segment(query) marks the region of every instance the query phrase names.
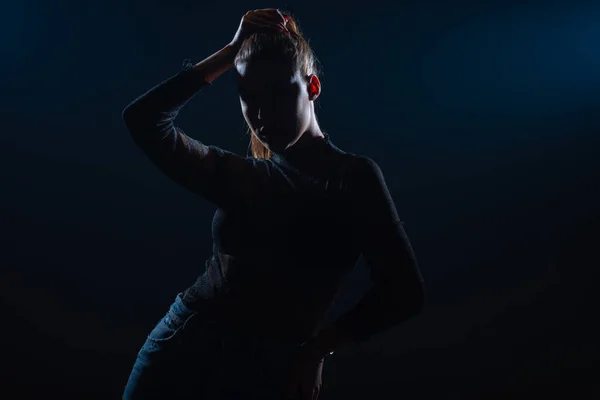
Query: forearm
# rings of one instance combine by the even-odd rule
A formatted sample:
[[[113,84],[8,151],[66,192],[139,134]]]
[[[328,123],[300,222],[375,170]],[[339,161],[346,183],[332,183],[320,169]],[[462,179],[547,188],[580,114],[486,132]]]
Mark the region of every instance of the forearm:
[[[422,285],[418,284],[411,290],[407,289],[403,291],[399,288],[397,289],[405,295],[401,296],[392,296],[390,290],[374,286],[365,295],[356,306],[341,316],[332,324],[322,329],[305,344],[314,350],[319,357],[326,356],[349,344],[366,341],[375,334],[395,326],[419,313],[424,302],[424,293]]]
[[[315,337],[311,339],[312,345],[325,355],[349,343],[366,342],[374,335],[391,328],[417,315],[421,310],[425,301],[425,291],[424,280],[412,251],[406,251],[406,250],[394,255],[394,250],[390,252],[379,252],[380,257],[399,260],[403,268],[391,267],[379,269],[371,274],[374,279],[373,285],[354,307],[342,315],[329,326],[320,331]],[[383,265],[383,261],[372,255],[369,258],[374,265]]]
[[[225,198],[230,197],[219,184],[220,180],[215,178],[218,170],[217,164],[222,162],[223,152],[209,146],[198,140],[191,138],[175,125],[175,119],[180,109],[202,88],[228,69],[234,56],[234,49],[227,46],[194,66],[188,62],[182,71],[160,83],[136,99],[123,110],[123,119],[134,141],[157,167],[167,176],[184,187],[218,205],[226,204]]]
[[[306,343],[320,356],[326,356],[348,344],[366,342],[374,335],[396,326],[418,314],[423,306],[423,293],[416,293],[411,297],[396,300],[386,299],[382,291],[372,288],[359,302],[356,306],[341,316],[332,324],[322,329]]]
[[[239,50],[239,46],[228,44],[220,50],[193,66],[193,69],[203,76],[204,76],[207,83],[211,83],[221,75],[234,66],[234,60]]]
[[[334,324],[321,329],[316,335],[306,342],[306,345],[310,347],[315,351],[317,358],[321,358],[331,354],[343,347],[354,342],[354,341],[339,330],[337,326]]]
[[[136,130],[141,127],[145,129],[158,126],[164,127],[169,125],[175,118],[181,108],[205,86],[212,83],[216,78],[231,68],[237,51],[236,47],[228,45],[200,62],[181,71],[155,86],[137,98],[126,107],[123,112],[123,117],[130,130]]]
[[[416,282],[410,287],[397,287],[396,289],[373,286],[353,308],[338,318],[334,323],[338,331],[354,341],[361,342],[367,341],[370,337],[393,327],[417,315],[423,307],[424,301],[424,291],[422,283]]]

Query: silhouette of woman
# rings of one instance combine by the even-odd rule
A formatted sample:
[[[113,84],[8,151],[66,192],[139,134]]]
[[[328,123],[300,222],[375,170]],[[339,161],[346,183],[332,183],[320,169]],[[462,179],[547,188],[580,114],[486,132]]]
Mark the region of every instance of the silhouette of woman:
[[[206,269],[194,284],[176,296],[167,313],[152,330],[140,350],[124,390],[124,399],[316,399],[319,395],[324,358],[345,343],[360,342],[419,313],[424,303],[423,278],[380,169],[372,159],[340,150],[320,128],[313,105],[321,93],[316,57],[292,17],[273,8],[248,11],[242,18],[235,36],[227,46],[195,65],[187,62],[180,72],[142,94],[123,110],[123,119],[136,144],[161,171],[176,182],[217,206],[212,225],[213,254],[206,262]],[[249,127],[251,156],[242,157],[221,148],[192,139],[173,123],[180,109],[201,89],[231,68],[236,72],[242,113]],[[320,326],[345,274],[353,268],[362,253],[371,270],[373,286],[359,303],[329,326]]]

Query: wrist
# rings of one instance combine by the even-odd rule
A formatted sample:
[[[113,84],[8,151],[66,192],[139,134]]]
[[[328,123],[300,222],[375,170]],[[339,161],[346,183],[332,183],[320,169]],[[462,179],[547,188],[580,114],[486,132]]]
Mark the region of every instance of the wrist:
[[[317,334],[307,341],[307,345],[316,351],[316,353],[324,357],[333,354],[339,347],[351,342],[351,340],[342,334],[335,325],[331,325],[321,330]]]
[[[211,83],[221,75],[233,67],[234,61],[239,48],[228,44],[202,61],[193,66],[194,69],[202,74],[207,82]]]
[[[241,48],[243,42],[237,41],[232,41],[226,45],[225,48],[234,53],[234,59],[235,57]]]

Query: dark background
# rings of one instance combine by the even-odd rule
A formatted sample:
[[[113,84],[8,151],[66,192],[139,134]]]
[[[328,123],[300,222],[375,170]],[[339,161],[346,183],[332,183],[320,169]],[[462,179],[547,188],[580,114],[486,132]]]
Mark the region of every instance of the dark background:
[[[600,174],[600,5],[592,2],[472,4],[465,2],[333,3],[290,3],[111,0],[98,2],[3,2],[0,18],[0,178],[1,236],[0,301],[0,398],[25,399],[40,391],[56,398],[118,399],[140,345],[179,291],[192,284],[211,252],[210,224],[214,206],[165,178],[133,143],[121,119],[121,110],[142,92],[179,71],[185,58],[198,62],[230,42],[242,15],[249,9],[275,7],[294,13],[324,67],[318,116],[322,127],[341,149],[372,157],[381,167],[419,259],[428,290],[428,303],[421,316],[378,336],[364,346],[341,351],[327,365],[323,399],[460,399],[527,398],[555,394],[574,400],[599,396],[598,295]],[[177,122],[191,137],[244,155],[249,142],[231,73],[225,74],[187,105]],[[367,268],[361,260],[331,312],[331,318],[351,306],[369,286]]]

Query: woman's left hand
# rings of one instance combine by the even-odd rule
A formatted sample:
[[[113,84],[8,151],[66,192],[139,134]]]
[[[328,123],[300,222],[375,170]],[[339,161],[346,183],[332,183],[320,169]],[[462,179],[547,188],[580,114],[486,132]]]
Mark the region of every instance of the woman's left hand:
[[[324,362],[324,356],[321,351],[307,343],[299,348],[297,354],[293,359],[286,386],[285,400],[317,400],[322,386],[322,374]]]

